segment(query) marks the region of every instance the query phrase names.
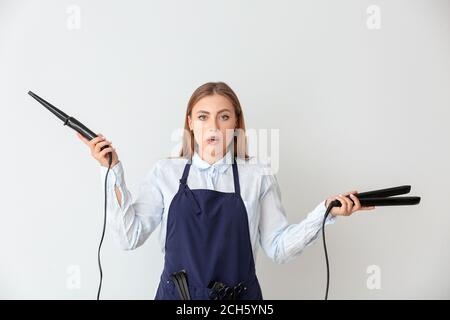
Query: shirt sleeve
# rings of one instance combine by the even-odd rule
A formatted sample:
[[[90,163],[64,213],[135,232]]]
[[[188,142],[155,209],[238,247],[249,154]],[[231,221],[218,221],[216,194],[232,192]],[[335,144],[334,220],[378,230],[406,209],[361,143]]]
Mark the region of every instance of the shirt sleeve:
[[[156,163],[148,172],[140,184],[138,195],[134,201],[132,195],[126,185],[122,163],[119,161],[115,166],[110,169],[106,185],[107,203],[107,219],[108,225],[113,232],[114,237],[122,249],[127,250],[132,250],[142,245],[145,241],[161,222],[164,209],[163,195],[158,185],[159,177],[160,174]],[[100,170],[103,189],[103,194],[105,191],[105,179],[108,168],[101,166]],[[122,195],[121,204],[118,200],[115,191],[116,186]]]
[[[298,223],[294,224],[288,224],[287,218],[282,204],[280,187],[274,174],[266,174],[262,176],[262,183],[260,197],[260,213],[261,215],[259,225],[260,243],[267,256],[277,263],[285,263],[291,261],[302,252],[305,247],[313,243],[318,236],[321,229],[326,209],[324,200],[316,206],[314,210],[309,213],[305,219]],[[329,214],[324,225],[335,223],[336,217]]]

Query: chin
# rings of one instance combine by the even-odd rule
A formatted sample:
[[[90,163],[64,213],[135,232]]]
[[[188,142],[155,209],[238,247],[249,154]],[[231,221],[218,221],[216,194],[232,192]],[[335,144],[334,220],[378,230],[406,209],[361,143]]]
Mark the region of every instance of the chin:
[[[219,152],[223,152],[223,148],[225,148],[221,145],[211,145],[208,144],[204,145],[203,149],[208,152],[213,152],[217,153]]]

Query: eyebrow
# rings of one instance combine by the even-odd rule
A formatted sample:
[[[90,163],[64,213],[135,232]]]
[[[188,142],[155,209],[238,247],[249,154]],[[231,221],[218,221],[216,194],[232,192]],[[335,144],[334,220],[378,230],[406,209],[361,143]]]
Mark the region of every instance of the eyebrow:
[[[200,110],[196,113],[203,113],[210,114],[210,112],[204,110]],[[227,111],[231,112],[231,110],[227,109],[223,109],[217,112],[220,113],[225,111]]]

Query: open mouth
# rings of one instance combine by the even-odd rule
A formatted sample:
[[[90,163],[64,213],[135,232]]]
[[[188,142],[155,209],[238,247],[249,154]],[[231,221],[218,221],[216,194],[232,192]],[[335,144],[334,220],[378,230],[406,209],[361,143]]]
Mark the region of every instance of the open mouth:
[[[220,137],[214,136],[210,137],[205,141],[209,144],[215,144],[219,143],[220,139],[218,138]]]

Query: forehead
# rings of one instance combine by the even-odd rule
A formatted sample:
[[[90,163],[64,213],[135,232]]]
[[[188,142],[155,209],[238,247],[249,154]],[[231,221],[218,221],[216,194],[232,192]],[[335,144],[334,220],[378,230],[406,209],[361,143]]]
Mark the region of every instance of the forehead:
[[[221,95],[215,94],[216,95],[212,95],[204,97],[198,101],[197,102],[194,106],[192,110],[194,113],[199,111],[201,110],[211,112],[213,112],[224,109],[229,109],[227,110],[232,111],[235,109],[229,99]]]

